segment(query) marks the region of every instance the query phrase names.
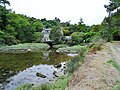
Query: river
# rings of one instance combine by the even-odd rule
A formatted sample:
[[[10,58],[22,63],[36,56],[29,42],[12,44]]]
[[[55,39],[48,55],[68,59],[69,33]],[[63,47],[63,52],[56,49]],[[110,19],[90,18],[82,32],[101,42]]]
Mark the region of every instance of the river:
[[[35,85],[37,84],[48,83],[52,81],[56,78],[54,74],[54,72],[57,72],[61,74],[64,74],[64,68],[65,62],[71,58],[70,56],[65,55],[56,53],[54,50],[47,50],[49,51],[35,52],[31,52],[15,54],[10,54],[0,53],[0,90],[15,90],[15,88],[23,84],[28,83]],[[38,73],[42,74],[46,76],[45,78],[39,77],[37,76],[37,72]],[[59,67],[55,67],[59,64],[63,65]]]

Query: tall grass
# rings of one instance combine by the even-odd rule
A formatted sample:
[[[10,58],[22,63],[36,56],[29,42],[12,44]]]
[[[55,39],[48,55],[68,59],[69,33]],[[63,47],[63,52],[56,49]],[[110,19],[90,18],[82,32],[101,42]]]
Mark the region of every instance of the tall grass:
[[[79,53],[79,55],[78,55],[73,58],[67,63],[67,67],[66,72],[71,73],[72,73],[76,70],[77,70],[78,67],[84,62],[84,58],[88,50],[88,48],[87,47],[83,47],[83,49],[82,47]]]

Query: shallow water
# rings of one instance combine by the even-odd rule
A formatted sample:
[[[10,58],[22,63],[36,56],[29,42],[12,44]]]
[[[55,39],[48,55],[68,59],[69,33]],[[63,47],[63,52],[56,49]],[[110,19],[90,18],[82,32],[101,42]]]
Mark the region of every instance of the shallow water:
[[[28,83],[36,85],[37,84],[46,83],[54,80],[55,76],[53,73],[55,71],[59,73],[63,74],[64,72],[63,68],[65,61],[69,60],[71,57],[61,54],[59,54],[54,51],[48,50],[50,51],[38,52],[32,52],[16,54],[8,54],[0,53],[0,90],[13,90],[17,87],[25,83]],[[40,73],[46,76],[46,78],[39,77],[35,74],[37,73]],[[54,66],[60,63],[61,63],[62,65],[61,67],[57,68]]]

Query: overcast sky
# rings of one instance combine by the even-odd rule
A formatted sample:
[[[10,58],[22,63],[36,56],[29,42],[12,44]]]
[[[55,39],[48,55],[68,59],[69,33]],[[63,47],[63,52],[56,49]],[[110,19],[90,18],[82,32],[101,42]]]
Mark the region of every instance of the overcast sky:
[[[60,18],[61,21],[64,22],[71,20],[71,23],[75,23],[79,22],[80,18],[83,18],[84,23],[88,25],[96,24],[100,24],[104,18],[104,17],[108,15],[105,8],[104,9],[104,5],[109,3],[109,0],[9,0],[11,4],[11,5],[10,9],[11,7],[15,12],[20,14],[24,14],[28,16],[37,18],[41,19],[44,18],[49,19],[47,20],[54,19],[56,17]]]

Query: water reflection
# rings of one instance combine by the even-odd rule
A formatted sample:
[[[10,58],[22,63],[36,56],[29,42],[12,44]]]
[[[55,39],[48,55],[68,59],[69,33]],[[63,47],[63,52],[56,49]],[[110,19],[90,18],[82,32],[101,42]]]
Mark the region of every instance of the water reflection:
[[[29,83],[33,84],[40,83],[48,82],[53,80],[55,76],[54,76],[53,72],[55,71],[59,72],[63,72],[62,69],[64,67],[59,68],[59,69],[54,67],[54,65],[55,65],[70,59],[72,57],[67,57],[69,56],[59,54],[53,51],[46,51],[42,52],[32,52],[17,54],[5,54],[1,53],[0,56],[0,90],[4,89],[7,90],[14,90],[14,88],[24,83]],[[36,75],[37,71],[39,73],[41,73],[47,76],[46,78],[37,77]]]

